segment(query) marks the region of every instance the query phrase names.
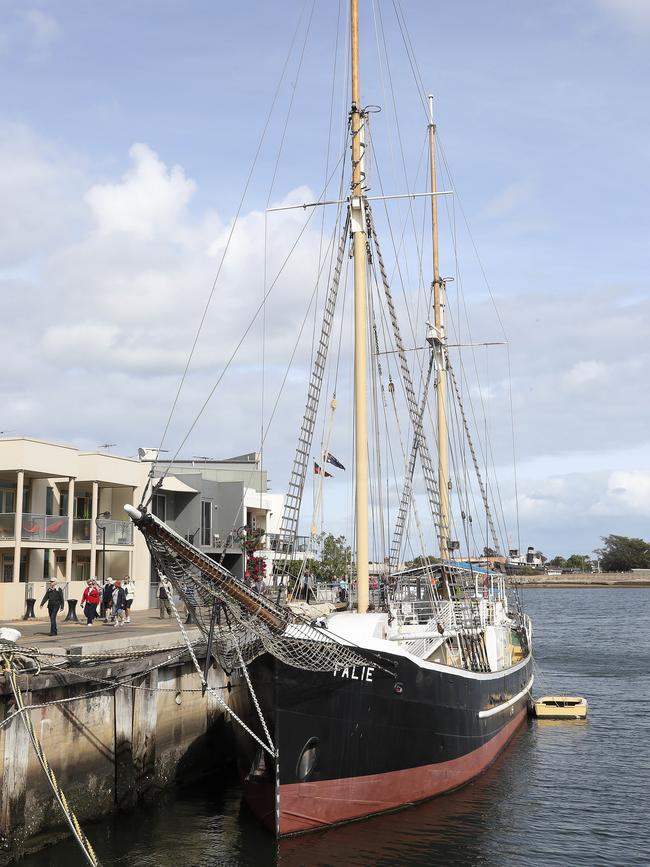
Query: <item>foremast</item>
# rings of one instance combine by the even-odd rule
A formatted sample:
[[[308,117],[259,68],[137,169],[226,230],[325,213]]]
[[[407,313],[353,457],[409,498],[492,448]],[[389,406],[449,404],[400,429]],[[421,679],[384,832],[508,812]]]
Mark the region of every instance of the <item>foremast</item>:
[[[365,613],[368,608],[369,587],[368,566],[368,507],[367,370],[367,349],[366,345],[367,327],[366,293],[367,241],[363,195],[363,176],[362,167],[363,145],[362,140],[364,119],[360,101],[358,0],[351,0],[351,99],[352,183],[351,187],[350,210],[354,265],[354,322],[355,344],[354,348],[355,432],[355,513],[357,580],[357,613]]]
[[[440,556],[443,561],[449,559],[449,530],[450,524],[449,493],[448,444],[446,399],[446,341],[444,327],[444,281],[440,279],[439,259],[437,196],[435,150],[435,135],[436,129],[433,117],[433,96],[429,95],[429,123],[428,127],[430,171],[433,277],[434,323],[429,332],[428,339],[434,350],[437,375],[436,382],[438,445],[438,475],[440,510],[439,541]]]

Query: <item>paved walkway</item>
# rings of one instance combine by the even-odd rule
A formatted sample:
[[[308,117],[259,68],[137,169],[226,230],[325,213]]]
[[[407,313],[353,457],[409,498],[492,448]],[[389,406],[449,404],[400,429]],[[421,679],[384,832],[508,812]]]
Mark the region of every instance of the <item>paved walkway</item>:
[[[85,617],[77,624],[64,621],[65,614],[60,614],[57,620],[58,636],[49,636],[49,619],[3,622],[0,626],[10,626],[21,631],[21,638],[18,643],[34,646],[48,650],[60,650],[64,655],[70,648],[86,648],[88,652],[102,651],[109,643],[112,648],[124,646],[141,649],[177,645],[182,645],[184,641],[175,618],[161,620],[158,609],[132,611],[131,623],[119,627],[96,620],[92,626],[85,626]],[[188,635],[193,639],[200,637],[197,627],[188,627]]]

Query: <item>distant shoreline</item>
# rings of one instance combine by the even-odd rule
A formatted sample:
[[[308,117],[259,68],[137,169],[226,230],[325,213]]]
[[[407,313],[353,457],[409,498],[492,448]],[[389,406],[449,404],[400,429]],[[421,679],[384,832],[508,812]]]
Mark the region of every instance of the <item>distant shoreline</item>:
[[[597,587],[619,587],[624,588],[637,587],[650,588],[650,569],[646,574],[635,576],[628,573],[602,573],[596,574],[584,573],[580,574],[551,576],[547,575],[523,575],[511,576],[511,581],[514,586],[525,588],[582,588],[587,589]]]
[[[601,582],[583,583],[570,583],[566,582],[556,583],[541,582],[531,583],[512,582],[514,586],[529,589],[550,589],[548,588],[567,589],[575,588],[582,589],[607,588],[650,588],[650,581],[645,580],[636,582],[617,582],[605,583]]]

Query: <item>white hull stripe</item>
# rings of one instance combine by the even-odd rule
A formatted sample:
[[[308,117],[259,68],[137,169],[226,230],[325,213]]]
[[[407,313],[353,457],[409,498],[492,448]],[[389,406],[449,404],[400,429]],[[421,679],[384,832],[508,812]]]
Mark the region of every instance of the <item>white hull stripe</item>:
[[[496,706],[488,710],[478,711],[478,718],[488,718],[509,708],[530,691],[534,678],[532,676],[526,687],[520,692],[506,702]]]

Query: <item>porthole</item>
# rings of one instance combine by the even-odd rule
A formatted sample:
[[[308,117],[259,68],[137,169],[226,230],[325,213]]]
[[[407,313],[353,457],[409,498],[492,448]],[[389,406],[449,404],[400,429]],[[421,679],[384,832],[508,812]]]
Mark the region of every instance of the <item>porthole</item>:
[[[303,782],[309,779],[317,769],[320,747],[319,738],[312,737],[307,741],[300,754],[296,768],[296,776],[299,782]]]

